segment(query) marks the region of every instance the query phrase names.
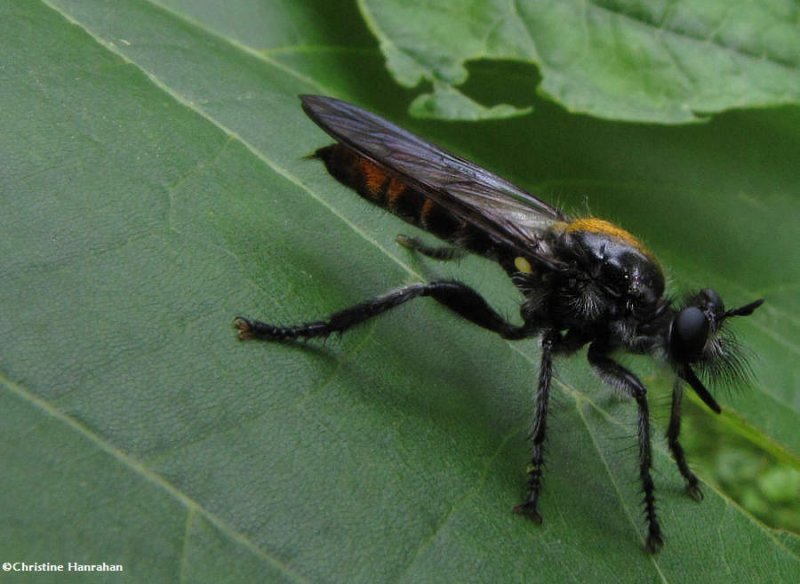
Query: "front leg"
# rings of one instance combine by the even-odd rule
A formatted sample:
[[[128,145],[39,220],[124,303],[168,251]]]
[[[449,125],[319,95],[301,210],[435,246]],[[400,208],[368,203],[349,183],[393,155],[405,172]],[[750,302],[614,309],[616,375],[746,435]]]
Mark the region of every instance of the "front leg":
[[[689,468],[686,459],[684,451],[679,441],[679,437],[681,426],[681,404],[683,392],[682,381],[676,379],[673,390],[672,403],[670,421],[667,432],[668,444],[681,474],[687,482],[687,492],[694,500],[699,501],[703,499],[703,494],[700,488],[698,478]]]
[[[652,460],[650,433],[649,410],[646,395],[646,389],[639,379],[630,371],[613,360],[608,355],[609,349],[606,345],[595,342],[590,345],[588,352],[588,360],[604,381],[623,391],[635,400],[638,406],[639,471],[644,493],[645,514],[648,526],[648,534],[646,542],[646,548],[649,553],[656,553],[663,545],[660,526],[656,513],[655,505],[654,484],[650,472]]]

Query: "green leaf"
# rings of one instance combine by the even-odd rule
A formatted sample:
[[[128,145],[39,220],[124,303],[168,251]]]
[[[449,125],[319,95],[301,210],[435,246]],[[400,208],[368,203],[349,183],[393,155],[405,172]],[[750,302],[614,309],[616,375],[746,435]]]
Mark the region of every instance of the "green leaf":
[[[212,3],[52,0],[45,3],[0,2],[1,87],[0,339],[0,562],[122,564],[126,578],[137,581],[628,581],[792,581],[798,570],[798,540],[760,525],[710,486],[702,505],[689,500],[662,440],[656,436],[655,477],[667,547],[655,558],[644,554],[635,453],[635,410],[600,384],[580,358],[559,362],[542,506],[545,522],[539,528],[509,512],[524,494],[527,438],[538,353],[533,343],[512,345],[473,328],[423,300],[320,348],[237,342],[230,322],[237,313],[288,323],[319,316],[404,283],[438,275],[463,278],[512,316],[519,297],[498,267],[476,259],[445,267],[411,257],[392,242],[408,226],[364,203],[304,156],[328,140],[299,109],[299,93],[333,93],[368,107],[482,162],[572,210],[590,209],[637,231],[669,268],[674,290],[713,284],[734,305],[764,295],[768,303],[753,316],[736,323],[737,334],[755,354],[753,385],[718,399],[794,459],[799,451],[796,367],[798,327],[797,160],[800,155],[800,113],[792,109],[727,114],[702,127],[666,128],[597,122],[537,101],[534,117],[476,125],[410,122],[401,112],[407,99],[380,70],[380,56],[353,11],[335,11],[326,2],[272,4],[266,16],[245,2],[229,3],[222,19]],[[662,428],[668,413],[659,370],[646,359],[633,364],[653,390],[654,423]],[[497,86],[497,70],[482,70],[473,81],[480,90]]]
[[[733,5],[724,0],[695,0],[676,2],[644,0],[521,0],[516,2],[476,0],[433,2],[422,0],[359,0],[362,14],[380,43],[389,70],[400,84],[414,88],[424,81],[433,82],[434,92],[419,97],[427,106],[411,108],[415,115],[448,119],[501,118],[523,112],[507,104],[489,109],[467,98],[456,88],[467,80],[469,62],[509,60],[533,64],[541,74],[540,92],[570,111],[616,120],[641,121],[676,124],[702,120],[709,114],[736,108],[797,104],[800,99],[800,39],[797,6],[783,0],[747,0]],[[508,80],[500,80],[495,100],[506,101]],[[535,76],[529,72],[530,87]],[[530,96],[521,103],[530,104]]]

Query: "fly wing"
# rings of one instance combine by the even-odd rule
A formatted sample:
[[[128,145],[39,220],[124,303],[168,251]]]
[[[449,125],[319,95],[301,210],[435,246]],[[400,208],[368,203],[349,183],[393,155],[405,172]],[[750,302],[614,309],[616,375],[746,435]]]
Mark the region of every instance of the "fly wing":
[[[497,240],[524,253],[534,254],[539,247],[542,232],[555,222],[566,220],[566,216],[557,209],[483,168],[433,145],[374,114],[343,101],[328,97],[303,95],[301,99],[306,114],[335,139],[376,163],[396,173],[404,182],[419,190],[463,220],[487,232]],[[544,263],[552,263],[543,258]]]

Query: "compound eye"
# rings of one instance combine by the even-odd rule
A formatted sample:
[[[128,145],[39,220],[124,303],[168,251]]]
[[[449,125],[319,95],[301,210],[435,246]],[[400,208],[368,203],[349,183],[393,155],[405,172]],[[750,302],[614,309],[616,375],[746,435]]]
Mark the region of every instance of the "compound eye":
[[[680,359],[690,361],[700,357],[706,342],[709,330],[709,322],[701,309],[691,306],[681,310],[673,321],[671,344],[673,354]]]

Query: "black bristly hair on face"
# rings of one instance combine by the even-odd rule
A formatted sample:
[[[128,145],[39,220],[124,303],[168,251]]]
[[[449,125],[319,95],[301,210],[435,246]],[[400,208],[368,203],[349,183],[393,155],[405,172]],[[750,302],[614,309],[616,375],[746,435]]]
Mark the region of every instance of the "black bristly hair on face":
[[[689,375],[685,370],[690,369],[710,384],[727,388],[735,387],[743,384],[751,378],[752,372],[748,363],[748,355],[729,326],[728,319],[734,316],[750,316],[763,302],[763,298],[738,308],[726,310],[719,294],[714,289],[704,289],[687,296],[681,304],[681,308],[676,311],[670,327],[668,343],[670,358],[679,376],[692,385],[698,393],[703,393],[695,386],[700,381],[693,375]]]
[[[749,363],[750,354],[738,340],[734,331],[723,321],[714,335],[709,339],[703,352],[703,358],[696,363],[699,374],[711,384],[723,386],[727,388],[731,388],[743,385],[752,378],[752,370]]]

